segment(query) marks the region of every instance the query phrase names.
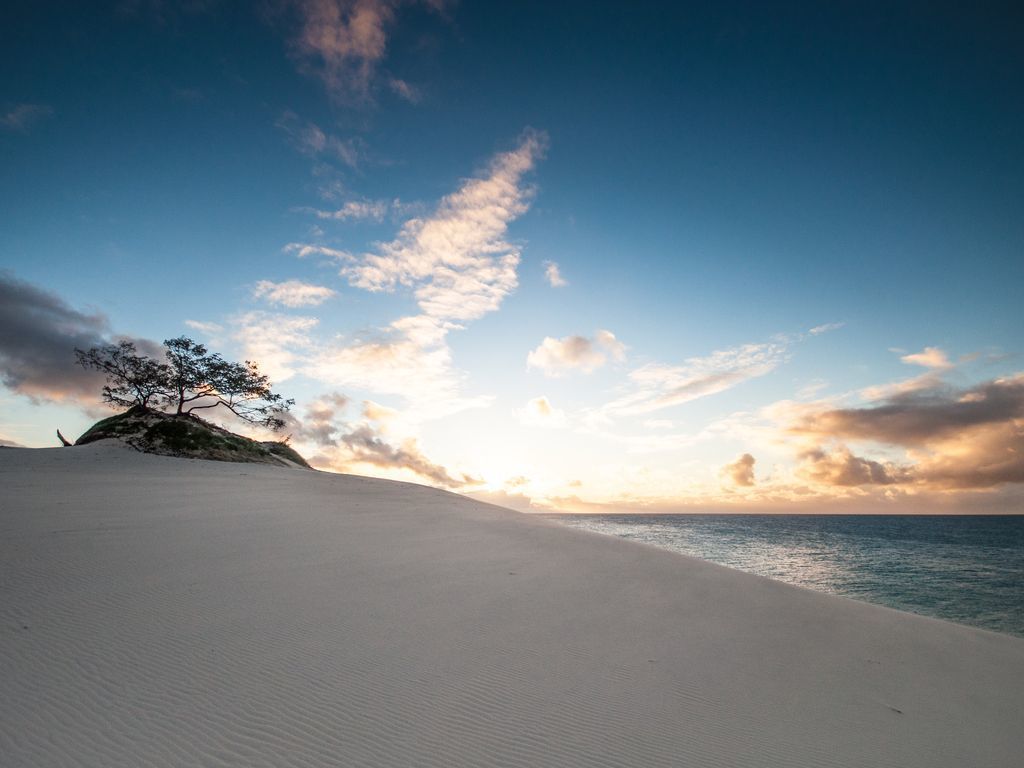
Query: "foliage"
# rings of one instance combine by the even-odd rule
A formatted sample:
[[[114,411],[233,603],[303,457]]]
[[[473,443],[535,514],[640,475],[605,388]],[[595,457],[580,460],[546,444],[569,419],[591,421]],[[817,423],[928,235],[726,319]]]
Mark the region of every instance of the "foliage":
[[[250,361],[239,363],[228,361],[216,353],[210,353],[206,347],[185,336],[164,341],[166,363],[139,354],[132,342],[126,341],[87,350],[75,350],[79,365],[100,371],[106,375],[107,382],[102,391],[104,401],[116,406],[138,406],[146,410],[152,406],[173,409],[176,414],[185,415],[201,410],[225,407],[243,421],[277,430],[285,425],[282,416],[295,402],[271,391],[269,378],[260,372],[257,365]]]
[[[146,453],[211,460],[295,465],[310,468],[304,458],[283,442],[267,441],[262,442],[246,438],[195,417],[146,409],[136,406],[127,411],[97,422],[76,441],[75,445],[85,445],[107,439],[116,439]]]
[[[102,390],[104,401],[116,406],[130,407],[136,405],[146,408],[164,398],[164,382],[168,366],[138,354],[133,342],[124,340],[116,344],[92,348],[88,351],[74,350],[78,363],[84,367],[98,370],[106,374],[107,383]]]

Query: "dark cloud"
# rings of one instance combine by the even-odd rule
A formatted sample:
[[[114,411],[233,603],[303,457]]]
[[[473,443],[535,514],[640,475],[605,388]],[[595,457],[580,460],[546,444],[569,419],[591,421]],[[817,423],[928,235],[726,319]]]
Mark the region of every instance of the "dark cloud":
[[[756,460],[750,453],[743,453],[736,461],[726,465],[722,469],[722,474],[730,480],[734,484],[738,486],[749,487],[755,485],[754,467]]]
[[[964,390],[941,386],[896,395],[876,405],[861,408],[833,409],[803,415],[790,431],[817,439],[823,446],[835,440],[858,440],[904,447],[913,462],[902,466],[858,457],[842,446],[831,451],[820,447],[802,454],[801,473],[810,480],[833,485],[888,485],[897,483],[941,490],[985,488],[1007,483],[1024,483],[1024,374],[988,381]]]
[[[849,439],[863,439],[913,447],[926,445],[932,440],[945,438],[972,427],[1001,423],[1024,417],[1024,375],[986,382],[969,389],[936,388],[897,395],[877,406],[862,408],[828,410],[807,416],[792,429],[796,432],[827,435]]]
[[[380,467],[405,469],[445,487],[461,487],[480,484],[481,480],[464,475],[458,478],[451,475],[444,467],[430,461],[420,450],[414,441],[406,441],[399,447],[392,446],[381,437],[370,425],[364,424],[341,436],[341,442],[351,451],[351,461]]]
[[[83,313],[74,309],[56,295],[14,278],[10,273],[0,272],[0,381],[10,389],[34,398],[58,400],[82,398],[96,400],[105,379],[95,371],[87,371],[76,365],[74,353],[76,347],[84,349],[104,343],[109,325],[104,315]]]
[[[8,272],[0,271],[0,382],[9,389],[37,400],[81,400],[87,403],[98,402],[105,379],[101,373],[81,368],[76,362],[74,351],[125,339],[133,342],[140,353],[155,357],[163,357],[163,347],[151,341],[120,336],[110,336],[107,318],[99,313],[87,313],[76,310],[55,294],[15,278]]]
[[[887,485],[893,484],[910,479],[906,469],[857,456],[844,446],[830,451],[819,449],[808,451],[801,455],[801,462],[797,470],[799,474],[811,481],[836,486]]]
[[[413,440],[407,440],[397,446],[390,443],[370,421],[390,415],[391,411],[375,403],[363,402],[363,421],[352,423],[344,419],[344,413],[351,401],[343,394],[333,393],[319,397],[309,405],[301,419],[292,414],[287,414],[285,430],[296,440],[314,443],[325,451],[313,459],[315,464],[344,472],[359,464],[386,468],[407,470],[435,484],[450,488],[458,488],[479,484],[480,480],[463,475],[456,477],[444,467],[429,460]]]

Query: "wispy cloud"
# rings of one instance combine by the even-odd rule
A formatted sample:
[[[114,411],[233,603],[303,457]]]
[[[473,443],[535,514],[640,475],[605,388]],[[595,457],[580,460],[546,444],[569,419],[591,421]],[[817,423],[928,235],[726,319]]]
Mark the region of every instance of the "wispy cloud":
[[[542,156],[547,142],[545,133],[525,131],[516,149],[496,155],[484,176],[465,181],[458,191],[444,198],[431,216],[407,220],[395,239],[382,245],[376,253],[366,254],[342,271],[353,286],[372,291],[393,291],[399,286],[411,287],[423,313],[432,318],[443,321],[469,321],[495,310],[518,285],[516,272],[520,259],[520,248],[505,239],[510,222],[527,212],[534,189],[521,181]]]
[[[536,426],[548,428],[565,426],[567,416],[563,410],[555,408],[546,396],[539,396],[528,401],[526,405],[518,411],[518,416],[521,423],[528,426]]]
[[[810,329],[808,333],[813,336],[821,335],[827,333],[843,328],[846,323],[838,322],[833,322],[816,326]]]
[[[256,283],[252,291],[253,298],[262,299],[272,304],[278,304],[292,308],[311,306],[317,306],[338,294],[328,287],[306,283],[294,279],[279,283],[263,280]]]
[[[397,10],[402,3],[397,0],[292,0],[291,4],[298,12],[300,29],[292,42],[293,49],[303,69],[321,79],[330,95],[338,101],[355,103],[369,101],[376,82],[379,68],[386,55],[389,29],[394,22]],[[418,91],[407,82],[393,77],[388,79],[388,85],[397,95],[409,101],[418,101]],[[424,5],[439,10],[446,4],[443,0],[428,0]]]
[[[285,110],[275,123],[276,127],[283,131],[291,145],[308,157],[326,157],[334,159],[353,169],[358,168],[364,152],[363,142],[357,138],[342,139],[326,132],[313,122],[304,120],[290,110]]]
[[[409,438],[393,443],[385,434],[383,425],[396,414],[393,410],[372,402],[363,402],[362,418],[348,419],[345,413],[352,402],[342,393],[329,393],[314,400],[305,410],[303,419],[290,413],[286,427],[294,440],[314,444],[319,450],[311,459],[314,465],[337,471],[350,471],[371,468],[410,473],[435,485],[450,488],[461,488],[479,484],[480,480],[462,473],[454,472],[428,458],[415,439]]]
[[[906,364],[916,365],[938,371],[947,370],[953,367],[953,363],[948,358],[946,352],[939,348],[935,347],[927,347],[922,351],[917,353],[904,355],[899,359]]]
[[[253,360],[275,383],[290,379],[305,363],[305,359],[314,345],[310,333],[318,324],[318,318],[297,316],[253,310],[233,318],[234,339],[242,345],[245,358]]]
[[[562,276],[559,265],[555,262],[551,261],[544,262],[545,274],[545,278],[548,282],[550,286],[555,288],[568,286],[568,281]]]
[[[55,114],[53,108],[48,105],[25,103],[14,106],[0,116],[0,128],[5,130],[23,133],[28,133],[31,127],[40,121]]]
[[[577,335],[569,336],[560,339],[545,337],[539,346],[527,355],[528,367],[541,369],[545,375],[555,377],[562,376],[572,371],[579,371],[589,373],[604,365],[609,358],[621,361],[625,356],[626,347],[609,330],[597,330],[593,339]]]
[[[359,220],[368,220],[381,222],[393,207],[397,209],[401,207],[400,201],[374,200],[350,200],[337,209],[332,211],[314,209],[313,213],[320,219],[340,221]]]
[[[542,156],[547,141],[542,133],[527,130],[513,150],[496,155],[481,176],[463,181],[458,190],[442,199],[432,214],[407,220],[394,239],[379,246],[375,252],[355,256],[316,246],[289,246],[297,255],[329,255],[342,263],[341,273],[353,286],[373,292],[390,292],[404,288],[412,291],[421,313],[400,318],[385,327],[325,349],[309,366],[310,375],[340,387],[358,386],[373,391],[397,394],[418,405],[420,412],[437,414],[480,405],[487,400],[462,398],[460,391],[464,375],[454,369],[447,337],[452,330],[499,308],[504,298],[518,286],[517,272],[521,249],[506,238],[509,224],[528,210],[534,189],[523,180]]]
[[[783,338],[772,342],[751,344],[716,351],[705,357],[694,357],[677,366],[652,363],[633,370],[629,375],[631,391],[602,407],[599,413],[607,418],[649,413],[725,391],[745,381],[768,374],[786,359],[789,341]]]
[[[413,104],[419,103],[422,99],[422,94],[420,90],[411,84],[404,80],[392,77],[388,79],[388,84],[391,91],[401,98]]]
[[[316,244],[290,243],[283,247],[283,252],[293,254],[299,258],[309,258],[315,256],[322,256],[333,261],[350,261],[355,258],[348,252]]]
[[[185,325],[204,334],[212,336],[224,332],[224,326],[214,322],[201,321],[185,319]]]

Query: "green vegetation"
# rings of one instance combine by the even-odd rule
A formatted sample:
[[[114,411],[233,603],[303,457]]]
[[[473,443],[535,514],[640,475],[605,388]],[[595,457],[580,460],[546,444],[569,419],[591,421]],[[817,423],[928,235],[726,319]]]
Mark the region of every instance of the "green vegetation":
[[[143,452],[163,455],[225,461],[309,466],[302,456],[284,442],[251,440],[187,414],[170,414],[135,406],[126,412],[97,422],[76,441],[75,445],[83,445],[110,438],[117,439]]]

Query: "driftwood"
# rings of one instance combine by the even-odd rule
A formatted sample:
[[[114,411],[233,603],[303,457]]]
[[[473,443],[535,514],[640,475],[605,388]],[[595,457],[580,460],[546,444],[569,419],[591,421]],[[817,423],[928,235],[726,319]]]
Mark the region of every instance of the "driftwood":
[[[63,447],[72,447],[73,443],[69,442],[58,429],[57,431],[57,435]]]

